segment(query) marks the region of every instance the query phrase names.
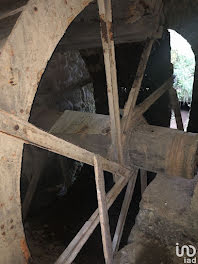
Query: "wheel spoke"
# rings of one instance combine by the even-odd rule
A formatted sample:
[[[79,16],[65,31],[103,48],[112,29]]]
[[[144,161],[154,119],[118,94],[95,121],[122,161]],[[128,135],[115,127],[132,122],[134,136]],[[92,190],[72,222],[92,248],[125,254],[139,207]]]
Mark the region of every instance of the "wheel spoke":
[[[134,110],[132,114],[129,118],[125,127],[126,130],[123,132],[125,132],[132,128],[136,120],[137,121],[150,107],[150,106],[154,104],[165,92],[171,88],[172,82],[172,77],[171,77],[159,88],[148,97],[140,104],[134,108]]]
[[[57,137],[46,132],[19,118],[0,109],[0,132],[4,133],[11,136],[23,141],[24,143],[33,145],[41,148],[58,154],[90,165],[94,166],[94,156],[95,154],[82,148],[64,140]],[[103,165],[103,169],[112,173],[115,173],[121,176],[126,176],[130,174],[130,170],[116,163],[101,157]]]
[[[134,108],[136,104],[137,99],[141,86],[144,75],[148,60],[150,55],[154,40],[148,40],[141,56],[141,57],[137,71],[136,76],[134,81],[126,104],[125,105],[124,111],[123,118],[125,118],[131,115]],[[124,124],[121,125],[124,126]]]
[[[123,161],[123,156],[121,138],[120,114],[119,109],[118,87],[117,80],[116,62],[115,57],[115,50],[113,37],[112,24],[112,15],[111,0],[98,0],[99,14],[100,18],[101,32],[102,45],[103,45],[104,58],[106,74],[107,84],[107,90],[109,106],[110,120],[111,124],[112,150],[117,160],[117,157],[120,163]]]
[[[109,222],[108,210],[107,206],[106,197],[105,187],[104,174],[101,161],[100,162],[100,157],[96,156],[95,155],[94,160],[95,177],[97,194],[100,223],[102,236],[103,246],[103,250],[106,264],[113,264],[113,251],[111,238]]]
[[[127,189],[125,195],[125,196],[121,210],[117,225],[113,240],[113,248],[114,254],[117,250],[118,251],[120,243],[122,236],[125,223],[128,211],[132,197],[134,190],[135,185],[138,173],[138,169],[135,169],[132,174],[131,177],[131,178],[128,183]]]
[[[63,264],[65,263],[70,264],[75,258],[90,236],[92,234],[96,227],[99,223],[99,213],[98,208],[84,225],[69,245],[61,255],[57,261],[56,264]],[[122,190],[126,185],[129,179],[127,178],[120,178],[118,182],[114,185],[107,195],[107,205],[108,209],[110,208]]]

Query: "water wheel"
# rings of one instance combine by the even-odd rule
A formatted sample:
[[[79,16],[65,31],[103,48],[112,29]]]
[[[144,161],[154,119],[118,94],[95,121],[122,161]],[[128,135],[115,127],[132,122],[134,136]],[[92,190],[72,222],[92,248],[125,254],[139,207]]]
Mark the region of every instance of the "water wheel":
[[[136,107],[136,102],[151,49],[155,38],[159,32],[153,32],[151,37],[147,42],[141,57],[135,80],[121,118],[118,99],[117,79],[113,32],[112,27],[112,14],[111,1],[98,0],[102,42],[103,48],[107,82],[107,90],[109,106],[109,116],[66,111],[54,125],[48,133],[39,129],[28,122],[31,107],[38,84],[48,61],[60,39],[71,22],[91,1],[75,0],[64,1],[60,0],[54,1],[48,0],[42,1],[30,0],[27,5],[20,10],[21,14],[11,33],[4,43],[0,51],[0,86],[1,90],[0,103],[0,140],[1,144],[0,159],[1,163],[0,192],[0,262],[5,264],[16,263],[29,263],[30,257],[23,230],[20,197],[20,174],[23,144],[30,144],[78,161],[94,166],[96,180],[98,203],[98,208],[59,258],[56,263],[72,263],[76,256],[100,221],[102,234],[104,254],[106,263],[113,263],[113,256],[118,249],[128,209],[131,199],[139,167],[142,171],[142,184],[144,184],[144,170],[150,170],[156,172],[161,172],[170,176],[176,176],[192,178],[196,167],[197,139],[196,135],[185,133],[181,131],[158,127],[149,126],[143,117],[144,112],[162,95],[168,90],[172,99],[172,105],[176,115],[178,127],[182,131],[181,117],[178,110],[177,98],[172,88],[172,79],[170,79],[142,103]],[[126,184],[127,188],[113,242],[110,236],[108,215],[107,211]],[[115,179],[115,184],[106,196],[104,186],[104,176],[103,171],[111,172]],[[162,1],[153,1],[155,14],[159,14],[162,9]],[[171,155],[173,148],[177,149],[177,155]]]

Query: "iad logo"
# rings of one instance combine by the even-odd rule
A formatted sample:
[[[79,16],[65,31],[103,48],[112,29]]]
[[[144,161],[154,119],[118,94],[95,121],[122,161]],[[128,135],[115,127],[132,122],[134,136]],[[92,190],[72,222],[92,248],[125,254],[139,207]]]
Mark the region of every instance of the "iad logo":
[[[196,260],[196,256],[195,258],[196,252],[197,252],[195,247],[191,245],[185,245],[181,247],[181,248],[180,250],[179,243],[176,243],[176,255],[181,258],[183,257],[184,259],[184,263],[197,263]]]

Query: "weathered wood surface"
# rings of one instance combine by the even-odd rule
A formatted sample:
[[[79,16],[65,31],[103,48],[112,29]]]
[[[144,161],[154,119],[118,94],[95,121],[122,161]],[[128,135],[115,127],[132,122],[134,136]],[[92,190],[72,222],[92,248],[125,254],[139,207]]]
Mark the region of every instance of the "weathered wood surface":
[[[38,84],[45,68],[56,46],[64,34],[71,21],[92,1],[86,0],[71,0],[65,1],[59,0],[53,1],[49,0],[41,1],[32,0],[27,3],[26,9],[21,13],[14,28],[8,38],[1,47],[0,54],[0,108],[6,111],[16,115],[27,121]],[[27,263],[30,257],[26,243],[21,216],[20,185],[21,161],[22,156],[23,142],[16,139],[5,134],[1,133],[0,138],[1,146],[1,150],[0,154],[1,158],[0,193],[0,222],[4,230],[0,234],[0,263],[8,264],[13,263]]]
[[[172,80],[172,78],[171,78],[167,81],[159,88],[154,92],[140,104],[135,107],[133,113],[132,111],[130,116],[128,116],[128,120],[125,122],[123,118],[123,123],[124,125],[125,123],[124,132],[125,135],[126,131],[128,131],[134,127],[134,125],[151,106],[167,91],[171,88]]]
[[[126,127],[130,126],[130,120],[129,122],[130,117],[133,113],[134,109],[141,86],[144,75],[148,60],[150,55],[154,40],[148,40],[146,44],[140,59],[139,65],[137,71],[136,76],[134,81],[127,101],[125,105],[124,110],[122,126],[123,131],[127,130],[126,129]]]
[[[155,3],[151,3],[151,1],[141,1],[116,0],[112,1],[113,11],[113,25],[115,29],[114,40],[116,45],[117,44],[146,41],[152,37],[160,39],[161,35],[156,35],[159,25],[163,20],[163,18],[160,14],[159,9],[161,5],[162,1],[158,1]],[[77,18],[69,29],[64,39],[62,39],[61,44],[66,48],[80,49],[97,47],[101,47],[99,24],[99,20],[97,16],[97,9],[96,5],[92,4]],[[161,18],[161,21],[158,19]]]
[[[74,134],[72,135],[78,134],[78,135],[82,134],[91,135],[107,135],[110,131],[110,120],[108,115],[104,115],[86,112],[82,112],[76,111],[66,110],[54,124],[50,129],[50,133],[57,135],[69,135]]]
[[[56,264],[63,264],[65,263],[70,264],[75,258],[90,236],[92,234],[96,227],[99,223],[99,213],[98,208],[84,225],[69,245],[57,260]],[[129,179],[130,178],[125,178],[121,177],[118,182],[114,185],[107,195],[107,205],[108,209],[110,208],[116,199],[119,194],[126,185]]]
[[[133,128],[131,132],[129,130],[126,136],[126,143],[124,149],[124,154],[126,159],[126,163],[129,167],[133,166],[140,167],[145,170],[164,173],[171,176],[179,176],[186,177],[185,175],[192,175],[187,177],[194,177],[193,168],[195,166],[195,162],[197,139],[196,135],[188,133],[183,133],[179,131],[168,128],[149,126],[140,115],[139,125],[137,121],[136,124]],[[103,145],[101,145],[99,149],[98,142],[98,138],[91,138],[91,145],[92,151],[106,157],[107,151],[103,150]],[[59,137],[68,139],[66,135],[61,134],[62,124],[64,127],[64,123],[60,124]],[[170,150],[172,150],[174,154],[173,161],[171,161],[172,158],[168,159],[170,154]],[[178,168],[176,167],[182,164],[185,168],[182,174],[182,168]],[[78,112],[74,112],[69,114],[71,116],[78,115]],[[85,147],[88,151],[90,147],[90,141]],[[74,134],[73,138],[80,137],[80,134]],[[107,118],[108,117],[104,116],[104,122],[108,123]],[[175,168],[175,172],[171,172],[170,167]],[[89,115],[94,118],[94,113]],[[100,117],[101,124],[102,122],[102,114]],[[180,143],[176,143],[177,137]],[[175,166],[172,165],[172,162],[175,162]],[[81,112],[79,116],[83,115]],[[175,150],[179,147],[178,151]],[[144,102],[142,104],[144,107]],[[89,128],[86,129],[89,131]],[[74,118],[74,120],[78,117]],[[96,117],[97,120],[97,114]]]
[[[177,126],[177,130],[178,129],[182,131],[184,131],[184,128],[181,114],[180,107],[178,99],[176,90],[173,88],[172,87],[169,91],[170,100],[172,108],[174,112],[175,117]]]
[[[160,13],[158,12],[161,0],[156,3],[145,1],[113,0],[113,12],[116,30],[115,39],[116,44],[134,42],[141,42],[151,37],[157,30],[159,23]],[[61,43],[66,49],[78,49],[101,46],[99,27],[99,21],[97,15],[97,7],[96,3],[93,3],[78,17],[69,29],[67,33],[62,40]],[[16,21],[14,14],[20,14],[20,9],[27,1],[23,0],[13,1],[9,0],[7,3],[1,4],[0,17],[4,18],[0,23],[0,41],[4,35],[5,36],[9,35]]]
[[[171,176],[182,177],[192,179],[195,175],[197,166],[196,155],[198,147],[198,138],[196,134],[191,133],[187,133],[169,128],[155,126],[141,125],[135,128],[130,135],[127,144],[129,146],[128,150],[128,154],[126,157],[128,160],[126,164],[131,161],[138,167],[147,171],[152,171],[158,173],[162,173],[168,176],[173,177]]]
[[[109,134],[110,130],[110,123],[109,116],[102,115],[90,113],[71,111],[67,110],[57,121],[50,130],[50,134],[51,133],[56,136],[90,151],[96,153],[94,154],[99,154],[107,158],[107,153],[111,143],[111,138]]]
[[[94,164],[95,178],[97,194],[98,206],[100,222],[102,238],[103,246],[103,250],[106,264],[113,264],[113,251],[111,238],[109,220],[107,204],[106,197],[105,187],[104,174],[102,166],[102,163],[99,156],[95,156],[94,159]]]
[[[123,160],[121,133],[120,116],[119,105],[118,90],[117,77],[117,73],[115,55],[115,49],[113,36],[112,19],[112,13],[111,0],[98,0],[99,14],[100,19],[101,35],[104,57],[105,69],[106,73],[107,85],[107,90],[109,109],[110,120],[111,130],[111,134],[112,150],[114,157],[121,163]]]
[[[132,173],[131,174],[130,180],[129,180],[125,195],[121,210],[117,225],[113,240],[113,251],[114,253],[119,250],[119,247],[122,236],[125,223],[128,211],[131,201],[134,190],[135,185],[138,173],[138,169],[134,169]]]
[[[0,110],[0,132],[26,143],[26,144],[30,144],[41,148],[58,154],[94,166],[94,153],[80,147],[57,137],[46,132],[15,116],[4,111]],[[130,172],[130,170],[126,168],[115,162],[106,159],[101,157],[103,165],[103,169],[108,171],[112,173],[115,173],[121,176],[127,176]]]

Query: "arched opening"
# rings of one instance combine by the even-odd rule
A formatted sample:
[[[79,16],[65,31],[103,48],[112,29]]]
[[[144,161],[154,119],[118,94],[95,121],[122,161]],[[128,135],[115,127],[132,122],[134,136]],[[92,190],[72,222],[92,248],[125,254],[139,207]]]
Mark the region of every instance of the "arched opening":
[[[173,66],[174,85],[174,89],[176,89],[178,97],[180,103],[181,113],[185,131],[187,130],[188,123],[189,119],[189,114],[191,106],[192,98],[192,94],[194,78],[195,66],[195,56],[192,50],[191,46],[186,39],[185,39],[179,34],[175,31],[170,29],[169,32],[170,32],[171,54],[171,62]],[[172,128],[176,128],[176,124],[174,115],[172,112],[171,122],[170,127]]]

